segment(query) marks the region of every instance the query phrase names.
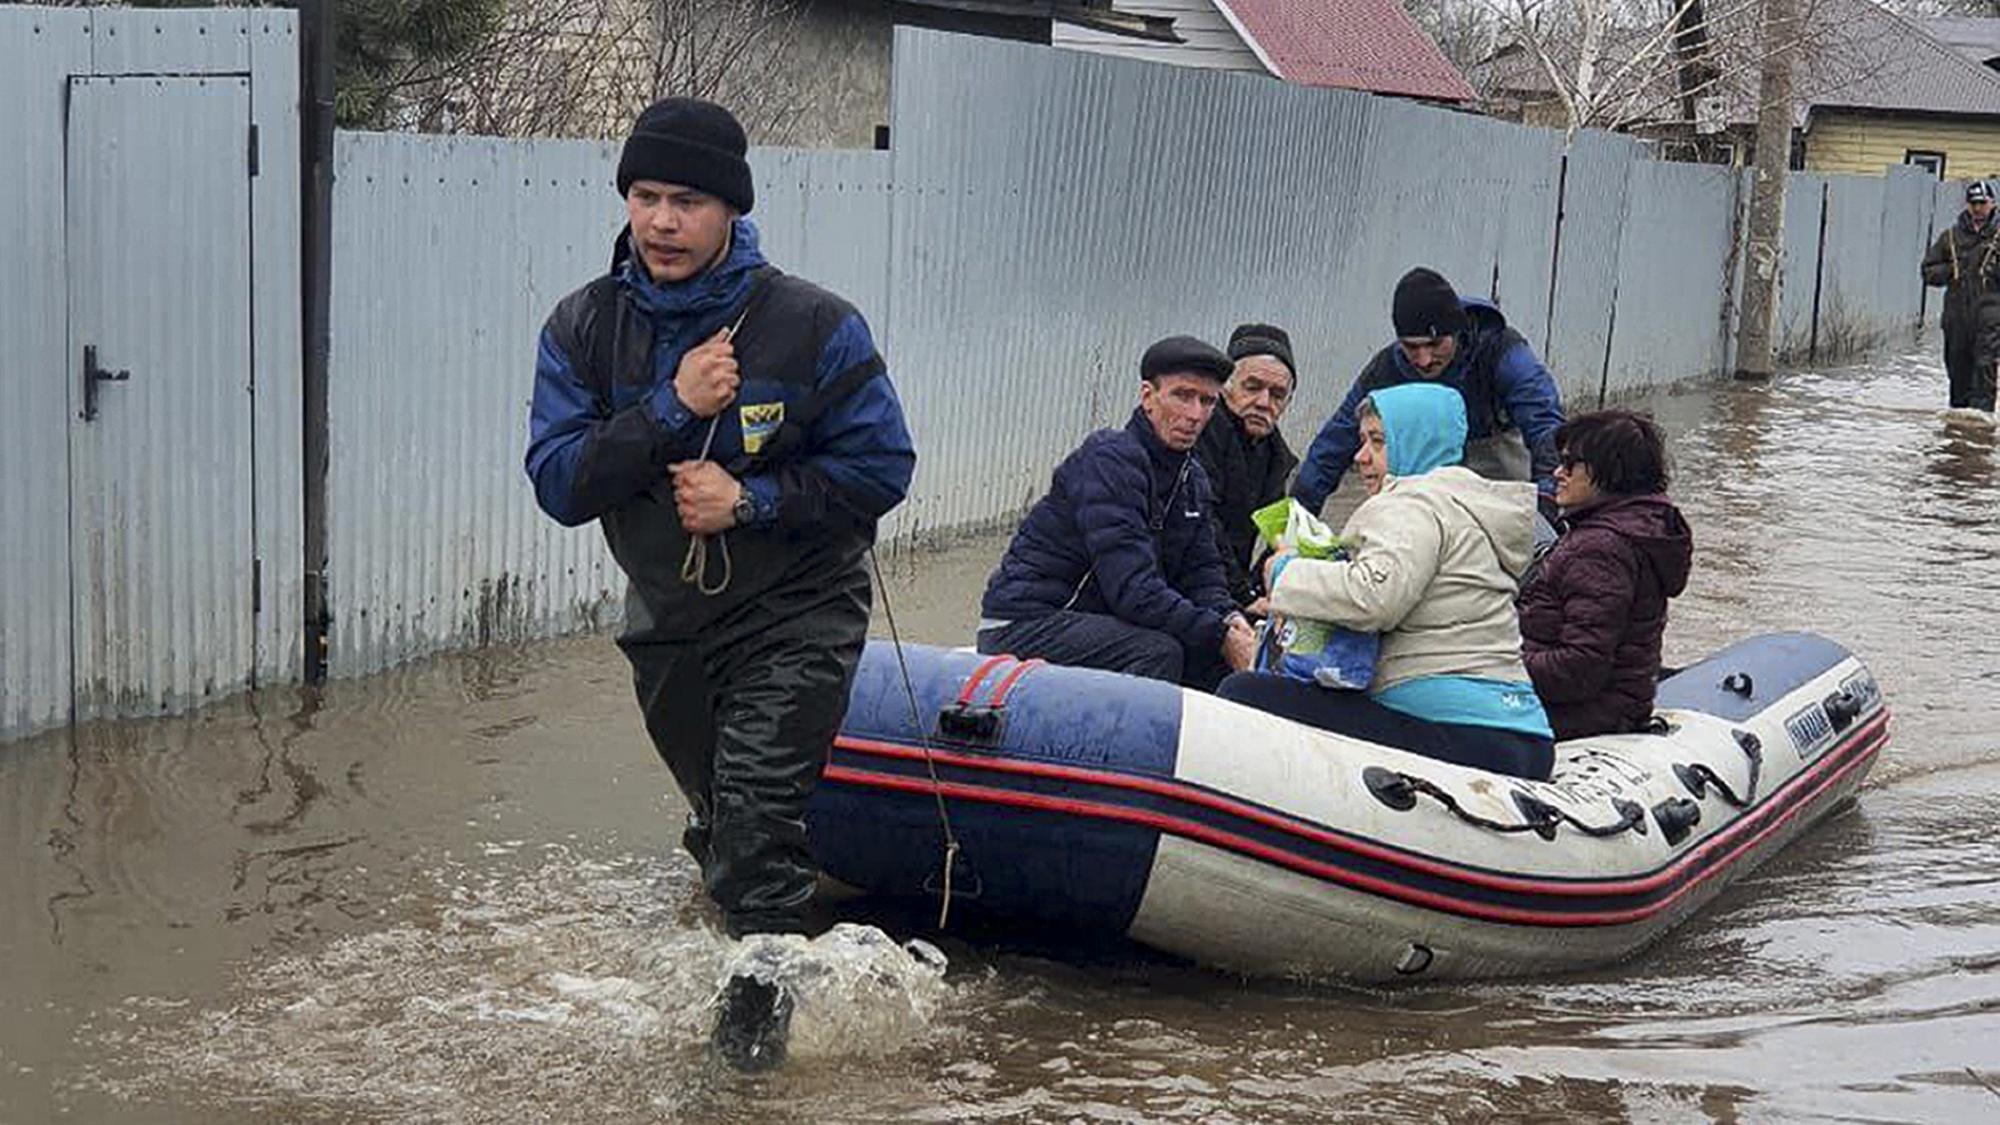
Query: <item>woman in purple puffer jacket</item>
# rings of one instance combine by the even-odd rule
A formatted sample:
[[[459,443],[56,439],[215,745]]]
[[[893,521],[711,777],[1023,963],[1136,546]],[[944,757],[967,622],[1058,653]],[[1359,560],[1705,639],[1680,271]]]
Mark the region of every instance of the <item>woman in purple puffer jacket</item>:
[[[1610,410],[1574,417],[1557,430],[1556,500],[1562,509],[1564,532],[1521,597],[1519,603],[1525,662],[1558,740],[1643,729],[1652,716],[1669,600],[1685,590],[1692,556],[1691,529],[1665,493],[1668,481],[1663,440],[1650,418],[1624,411]]]

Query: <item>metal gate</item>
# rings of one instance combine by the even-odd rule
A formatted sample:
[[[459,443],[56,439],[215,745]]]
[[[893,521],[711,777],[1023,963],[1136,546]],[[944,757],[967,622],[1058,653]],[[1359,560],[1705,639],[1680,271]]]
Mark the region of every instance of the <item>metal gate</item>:
[[[252,386],[251,193],[256,158],[248,75],[78,76],[69,81],[65,140],[65,236],[68,259],[70,551],[74,718],[155,714],[240,688],[255,675],[259,571],[254,555]]]

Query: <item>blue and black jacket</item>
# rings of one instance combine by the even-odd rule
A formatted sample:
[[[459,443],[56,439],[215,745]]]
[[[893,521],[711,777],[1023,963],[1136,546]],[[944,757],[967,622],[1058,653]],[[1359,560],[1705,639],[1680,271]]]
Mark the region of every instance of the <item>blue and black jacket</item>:
[[[1553,436],[1564,420],[1560,396],[1551,376],[1526,340],[1508,324],[1497,306],[1483,298],[1461,296],[1460,300],[1472,326],[1461,335],[1459,357],[1431,381],[1412,367],[1400,346],[1393,342],[1374,356],[1308,448],[1291,493],[1315,513],[1338,486],[1360,444],[1356,411],[1362,399],[1375,390],[1404,383],[1432,381],[1457,389],[1466,403],[1470,442],[1518,428],[1530,455],[1530,476],[1542,493],[1552,495],[1556,453]]]
[[[660,639],[691,636],[707,623],[752,599],[808,603],[813,589],[859,574],[878,519],[905,497],[916,459],[901,407],[864,319],[847,301],[765,263],[753,224],[738,218],[726,260],[685,283],[655,284],[621,235],[610,271],[562,300],[548,318],[539,341],[526,468],[541,508],[567,527],[598,521]],[[727,533],[732,572],[726,592],[706,598],[680,578],[690,539],[676,515],[668,466],[700,457],[707,441],[707,455],[743,483],[756,509],[754,518]],[[736,400],[712,421],[695,417],[674,392],[673,376],[685,351],[740,320],[733,342],[742,378]]]
[[[1206,475],[1195,455],[1168,450],[1142,412],[1136,411],[1123,429],[1094,432],[1056,468],[1050,490],[1030,510],[988,583],[982,603],[983,618],[1009,622],[1043,617],[1063,609],[1102,614],[1176,637],[1189,651],[1218,651],[1225,631],[1225,616],[1235,611],[1210,517],[1211,489]]]

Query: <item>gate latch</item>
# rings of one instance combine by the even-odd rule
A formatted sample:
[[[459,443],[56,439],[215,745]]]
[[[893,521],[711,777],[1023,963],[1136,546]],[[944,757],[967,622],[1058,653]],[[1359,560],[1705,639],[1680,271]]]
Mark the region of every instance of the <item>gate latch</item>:
[[[99,382],[122,382],[130,380],[130,370],[109,370],[99,367],[97,360],[97,349],[95,345],[85,345],[83,352],[83,386],[84,406],[80,417],[86,421],[94,421],[99,415],[97,399]]]

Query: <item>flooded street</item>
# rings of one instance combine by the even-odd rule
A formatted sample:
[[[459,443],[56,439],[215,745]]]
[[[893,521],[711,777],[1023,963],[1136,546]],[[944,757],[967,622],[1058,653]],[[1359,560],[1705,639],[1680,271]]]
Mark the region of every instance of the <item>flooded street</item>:
[[[736,1078],[706,1059],[707,1010],[726,952],[678,839],[682,810],[640,726],[623,661],[603,636],[441,658],[312,696],[276,689],[174,721],[101,725],[0,747],[0,1122],[199,1122],[1102,1121],[1303,1122],[1497,1116],[1586,1120],[1979,1121],[2000,1111],[2000,458],[1992,432],[1943,421],[1944,375],[1935,352],[1786,378],[1769,387],[1710,385],[1642,400],[1673,437],[1676,495],[1696,533],[1695,577],[1672,613],[1666,660],[1683,664],[1741,634],[1794,628],[1825,632],[1869,661],[1896,716],[1893,741],[1859,799],[1628,965],[1568,978],[1378,992],[1241,980],[1134,955],[1073,964],[935,938],[951,963],[942,980],[916,965],[827,979],[801,999],[793,1066],[767,1079]],[[964,644],[999,540],[986,540],[886,564],[904,639]],[[1286,426],[1303,448],[1312,418]]]

